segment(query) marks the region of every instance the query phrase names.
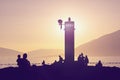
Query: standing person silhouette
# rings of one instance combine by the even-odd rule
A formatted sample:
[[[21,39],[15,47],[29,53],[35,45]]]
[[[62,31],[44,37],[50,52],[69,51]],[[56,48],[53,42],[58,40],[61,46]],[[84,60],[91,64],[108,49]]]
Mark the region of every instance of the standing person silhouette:
[[[88,66],[89,60],[86,54],[84,62],[85,66]]]
[[[84,63],[85,59],[84,61],[85,58],[83,54],[84,53],[81,53],[78,58],[78,61],[81,66],[84,66]]]

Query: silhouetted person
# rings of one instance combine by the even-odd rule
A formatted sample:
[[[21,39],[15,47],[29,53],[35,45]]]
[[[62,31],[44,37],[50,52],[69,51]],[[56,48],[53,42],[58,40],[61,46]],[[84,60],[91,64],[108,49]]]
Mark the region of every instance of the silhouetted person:
[[[56,60],[52,63],[55,65],[58,63]]]
[[[22,66],[22,62],[21,55],[16,56],[18,57],[16,61],[19,68],[23,67]]]
[[[84,62],[85,66],[88,66],[89,60],[87,56],[87,54],[84,59]]]
[[[55,60],[54,63],[55,64],[58,62]]]
[[[59,63],[63,63],[64,60],[63,59],[59,54]]]
[[[78,58],[78,63],[82,66],[84,66],[84,60],[85,56],[84,58],[83,53],[81,53]]]
[[[42,64],[44,67],[45,63],[45,60],[43,60]]]
[[[30,63],[27,58],[27,54],[25,53],[23,54],[22,65],[25,69],[26,68],[30,67]]]
[[[100,59],[96,65],[96,67],[102,67],[103,66],[101,61]]]

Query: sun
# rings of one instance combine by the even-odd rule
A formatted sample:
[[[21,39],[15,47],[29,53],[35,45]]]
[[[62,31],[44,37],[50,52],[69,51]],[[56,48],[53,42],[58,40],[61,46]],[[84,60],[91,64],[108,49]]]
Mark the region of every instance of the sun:
[[[65,36],[65,25],[64,24],[67,20],[68,22],[69,15],[68,17],[64,16],[62,17],[58,17],[52,18],[49,22],[50,26],[49,24],[49,29],[47,29],[50,33],[47,35],[52,37],[49,38],[51,38],[51,42],[54,42],[54,46],[55,44],[54,48],[58,48],[62,49],[60,48],[64,49],[64,45],[65,41],[64,42]],[[82,42],[86,42],[85,41],[84,37],[86,33],[86,26],[85,26],[83,21],[81,21],[83,20],[78,18],[74,16],[72,18],[71,16],[71,21],[74,21],[75,32],[74,30],[75,34],[74,33],[75,37],[75,47],[78,46],[78,45],[84,43]],[[63,20],[62,21],[62,25],[63,23],[62,28],[61,30],[61,27],[58,22],[59,19]]]

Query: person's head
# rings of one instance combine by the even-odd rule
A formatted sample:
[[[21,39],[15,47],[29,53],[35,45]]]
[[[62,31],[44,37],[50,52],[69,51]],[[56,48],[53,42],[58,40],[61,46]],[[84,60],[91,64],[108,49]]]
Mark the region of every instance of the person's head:
[[[101,61],[100,59],[98,63],[101,63]]]
[[[26,59],[27,57],[27,53],[24,53],[23,55],[23,59]]]
[[[21,58],[21,55],[16,56],[19,58]]]
[[[79,54],[82,56],[83,56],[83,53]]]
[[[60,54],[59,57],[60,58],[61,58]]]
[[[85,57],[87,58],[87,54]]]

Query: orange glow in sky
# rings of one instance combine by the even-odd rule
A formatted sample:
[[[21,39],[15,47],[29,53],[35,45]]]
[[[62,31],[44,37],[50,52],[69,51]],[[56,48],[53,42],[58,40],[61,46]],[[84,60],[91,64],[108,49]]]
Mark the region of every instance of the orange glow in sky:
[[[64,49],[64,31],[60,29],[57,20],[61,18],[64,21],[66,21],[68,17],[71,17],[74,22],[75,20],[75,29],[76,27],[75,34],[75,45],[76,47],[82,44],[91,40],[99,37],[103,35],[114,31],[119,30],[120,20],[120,0],[0,0],[0,47],[4,47],[17,50],[20,51],[29,51],[37,49]]]

